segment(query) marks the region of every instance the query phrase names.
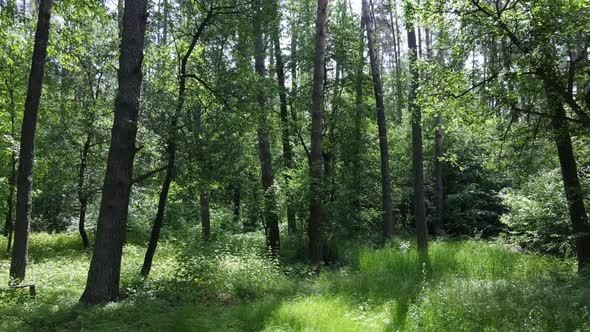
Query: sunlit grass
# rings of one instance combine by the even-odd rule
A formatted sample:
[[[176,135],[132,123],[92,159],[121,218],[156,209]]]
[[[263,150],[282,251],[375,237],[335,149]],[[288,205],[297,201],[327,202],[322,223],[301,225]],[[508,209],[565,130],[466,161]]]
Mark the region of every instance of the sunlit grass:
[[[268,259],[261,235],[243,235],[228,237],[207,245],[196,242],[186,245],[185,239],[164,241],[159,245],[150,277],[146,282],[138,277],[146,245],[140,241],[129,241],[125,247],[122,271],[122,292],[125,298],[121,303],[91,307],[79,305],[77,301],[84,287],[91,251],[82,249],[77,235],[33,234],[27,280],[38,285],[37,299],[29,299],[26,292],[0,292],[0,330],[118,330],[282,331],[569,331],[590,329],[590,279],[575,273],[575,262],[531,253],[517,253],[505,244],[482,241],[434,241],[429,248],[429,262],[422,264],[412,242],[397,240],[379,249],[346,245],[345,265],[335,268],[325,268],[318,276],[302,264],[282,263]],[[7,284],[10,257],[3,251],[0,255],[0,283]],[[0,249],[7,241],[0,237]]]

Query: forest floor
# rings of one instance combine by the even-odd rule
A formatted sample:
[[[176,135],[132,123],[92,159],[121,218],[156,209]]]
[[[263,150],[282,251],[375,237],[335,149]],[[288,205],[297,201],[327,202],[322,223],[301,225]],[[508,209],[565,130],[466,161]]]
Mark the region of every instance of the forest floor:
[[[296,259],[302,245],[284,240],[285,261],[273,262],[265,257],[260,247],[264,240],[258,235],[234,235],[205,246],[198,244],[186,245],[186,240],[170,238],[159,245],[150,279],[143,281],[138,276],[145,248],[143,241],[130,239],[124,249],[122,284],[123,301],[103,306],[86,306],[77,303],[85,283],[91,250],[82,250],[77,235],[34,234],[31,239],[28,280],[37,284],[38,296],[31,300],[26,292],[0,292],[0,331],[27,330],[88,330],[121,331],[144,330],[247,331],[573,331],[590,331],[590,278],[575,273],[575,262],[531,253],[517,253],[502,243],[471,240],[462,241],[438,240],[430,246],[430,269],[420,265],[410,242],[396,241],[383,248],[372,248],[351,244],[338,251],[339,262],[317,274]],[[9,258],[4,249],[0,256],[0,284],[7,285]],[[1,238],[0,248],[5,248],[7,239]]]

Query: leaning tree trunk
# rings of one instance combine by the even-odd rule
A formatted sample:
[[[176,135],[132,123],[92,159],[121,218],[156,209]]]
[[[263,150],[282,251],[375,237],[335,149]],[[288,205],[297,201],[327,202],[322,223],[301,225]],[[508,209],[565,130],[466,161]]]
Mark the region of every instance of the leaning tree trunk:
[[[553,130],[553,135],[557,148],[566,198],[568,205],[570,217],[574,232],[578,265],[579,270],[586,267],[590,261],[590,226],[583,199],[583,193],[578,176],[578,172],[568,125],[566,118],[566,113],[562,103],[560,95],[553,90],[551,82],[544,81],[547,100],[552,116],[551,122]]]
[[[413,165],[415,204],[414,202],[417,242],[418,251],[426,252],[428,245],[428,231],[426,222],[425,207],[424,180],[423,155],[421,117],[421,110],[418,104],[416,95],[419,83],[419,72],[417,66],[417,52],[416,35],[412,15],[408,15],[410,18],[407,23],[407,31],[409,54],[410,76],[411,80],[409,93],[408,95],[409,109],[411,113],[412,129]],[[407,8],[410,13],[414,10],[411,8]]]
[[[328,0],[318,0],[316,30],[316,43],[315,50],[311,117],[312,117],[311,140],[310,177],[311,177],[310,196],[310,219],[308,228],[309,244],[309,258],[313,264],[318,264],[323,260],[322,231],[322,203],[323,199],[322,188],[323,163],[322,148],[323,115],[324,109],[324,85],[325,71],[324,73],[327,32],[327,18]]]
[[[181,114],[185,101],[187,70],[188,61],[199,39],[212,16],[212,9],[210,9],[204,19],[198,27],[197,32],[193,36],[188,48],[181,61],[179,76],[179,87],[176,108],[170,122],[170,130],[166,150],[168,158],[166,173],[160,194],[159,199],[158,207],[151,234],[143,265],[140,274],[146,279],[150,272],[159,237],[163,223],[169,190],[175,175],[175,166],[177,143],[177,132],[178,120]]]
[[[10,282],[18,284],[25,279],[28,251],[28,244],[30,228],[32,203],[32,183],[35,148],[35,140],[38,114],[47,52],[52,0],[40,0],[37,26],[36,30],[31,69],[29,77],[26,101],[21,133],[21,139],[17,183],[16,221],[15,223],[14,244],[10,269]]]
[[[376,103],[376,111],[378,126],[380,149],[382,195],[383,233],[386,238],[390,238],[393,234],[393,209],[391,189],[391,180],[389,164],[389,156],[387,134],[385,113],[384,108],[383,91],[381,79],[380,67],[375,49],[375,44],[373,26],[374,28],[374,21],[370,11],[368,0],[363,0],[362,5],[368,44],[374,91]]]
[[[272,167],[272,162],[270,144],[270,138],[268,120],[268,97],[264,91],[264,87],[260,86],[257,99],[259,105],[258,126],[258,137],[259,157],[261,165],[261,176],[263,192],[263,210],[267,245],[272,256],[278,256],[280,251],[280,246],[279,231],[276,196],[274,185],[274,177]],[[262,17],[258,16],[254,22],[254,29],[255,37],[254,41],[255,61],[255,71],[262,79],[266,78],[265,56],[262,25]],[[256,1],[256,8],[257,12],[262,12],[264,7],[261,5],[261,1]]]
[[[123,21],[121,48],[118,76],[119,86],[115,102],[115,114],[105,176],[93,255],[90,266],[85,291],[79,301],[90,304],[102,303],[120,300],[119,289],[122,250],[127,220],[132,178],[133,161],[137,150],[135,144],[136,138],[142,75],[141,67],[143,58],[144,38],[147,17],[146,0],[126,0]]]

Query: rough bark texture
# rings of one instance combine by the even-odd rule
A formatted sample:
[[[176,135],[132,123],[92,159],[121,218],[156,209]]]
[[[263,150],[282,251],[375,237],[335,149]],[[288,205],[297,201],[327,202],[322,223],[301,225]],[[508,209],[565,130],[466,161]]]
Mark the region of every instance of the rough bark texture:
[[[85,229],[85,224],[86,212],[88,201],[88,194],[84,187],[85,173],[87,166],[88,156],[90,149],[92,135],[88,134],[82,150],[81,159],[78,177],[78,186],[77,190],[78,198],[80,204],[79,215],[79,220],[78,229],[82,240],[83,248],[87,248],[89,246],[89,242],[87,233]]]
[[[288,189],[291,178],[289,172],[293,167],[293,155],[291,143],[290,123],[289,118],[288,107],[287,90],[285,86],[285,72],[280,41],[280,28],[278,22],[273,37],[275,59],[276,63],[275,69],[276,69],[277,80],[279,87],[280,113],[282,136],[283,159],[285,170],[285,182]],[[287,192],[287,216],[288,234],[293,235],[296,231],[296,225],[295,210],[293,206],[291,195]],[[280,23],[279,11],[277,6],[277,19]]]
[[[424,181],[423,158],[422,134],[421,119],[421,112],[420,108],[417,104],[416,98],[419,82],[419,73],[416,67],[417,61],[417,51],[416,36],[413,21],[407,22],[407,31],[409,54],[410,75],[411,79],[410,87],[408,95],[409,109],[411,113],[412,129],[413,170],[414,180],[414,203],[417,243],[418,251],[426,251],[428,246],[428,231],[426,222],[425,207]],[[414,9],[408,8],[410,12]]]
[[[552,115],[552,125],[554,138],[557,148],[564,187],[575,238],[577,256],[579,269],[586,267],[590,261],[590,226],[583,199],[583,194],[578,175],[576,160],[573,151],[569,128],[566,118],[566,113],[562,103],[560,95],[554,91],[550,82],[544,82],[548,105]]]
[[[324,73],[327,29],[327,14],[328,0],[318,0],[316,30],[316,39],[312,99],[312,108],[311,147],[310,170],[311,183],[310,194],[310,219],[308,227],[309,245],[309,257],[312,263],[317,264],[321,262],[323,258],[322,237],[322,203],[323,199],[322,188],[323,165],[322,144],[324,86],[325,71]]]
[[[393,209],[391,189],[391,180],[389,164],[389,155],[385,113],[383,97],[383,91],[381,79],[380,67],[375,49],[374,26],[374,21],[370,11],[368,0],[363,0],[362,5],[363,13],[367,35],[368,46],[376,105],[376,111],[378,127],[380,151],[381,173],[382,195],[383,233],[386,238],[390,238],[393,234]]]
[[[14,230],[14,244],[10,269],[10,282],[17,284],[25,279],[28,251],[28,244],[30,228],[32,203],[32,181],[35,150],[35,139],[38,115],[47,50],[52,2],[51,0],[40,0],[37,26],[36,30],[31,69],[28,82],[28,87],[22,126],[17,181],[16,219]]]
[[[263,193],[263,209],[266,238],[267,245],[272,256],[278,256],[280,251],[279,229],[275,188],[270,145],[270,137],[268,121],[268,97],[263,87],[260,87],[257,98],[259,107],[258,124],[258,138],[259,158],[261,166],[261,178]],[[263,18],[259,16],[254,20],[254,29],[255,37],[254,41],[255,71],[262,79],[266,78],[267,72],[265,64],[265,55],[262,26],[262,22]],[[256,1],[256,8],[258,13],[264,12],[260,1]]]
[[[123,26],[118,76],[119,86],[115,102],[115,114],[105,176],[93,255],[90,266],[86,287],[80,301],[89,304],[102,303],[119,300],[119,286],[122,250],[128,214],[128,206],[131,187],[133,162],[136,150],[135,142],[136,138],[142,75],[141,66],[143,58],[144,37],[147,15],[146,8],[147,0],[126,0],[123,18]]]

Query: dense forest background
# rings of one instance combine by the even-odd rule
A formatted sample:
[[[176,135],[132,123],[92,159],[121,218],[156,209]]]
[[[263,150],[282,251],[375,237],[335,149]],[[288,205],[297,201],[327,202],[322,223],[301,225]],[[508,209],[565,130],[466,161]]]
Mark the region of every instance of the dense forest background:
[[[7,250],[12,253],[11,276],[16,283],[25,280],[29,233],[76,233],[77,247],[93,257],[82,302],[97,303],[120,299],[121,248],[131,243],[148,251],[136,272],[146,278],[158,260],[157,243],[181,243],[182,247],[212,243],[232,243],[233,236],[255,235],[272,259],[311,263],[310,274],[339,264],[353,243],[380,248],[389,242],[416,238],[418,253],[428,253],[428,243],[434,239],[490,239],[506,244],[516,251],[533,252],[565,260],[576,259],[581,269],[590,261],[590,227],[587,210],[590,199],[590,2],[583,0],[456,0],[452,1],[342,0],[159,0],[141,1],[0,0],[0,211]],[[421,255],[416,264],[437,265],[432,255]],[[185,264],[197,264],[183,251],[175,248]]]

